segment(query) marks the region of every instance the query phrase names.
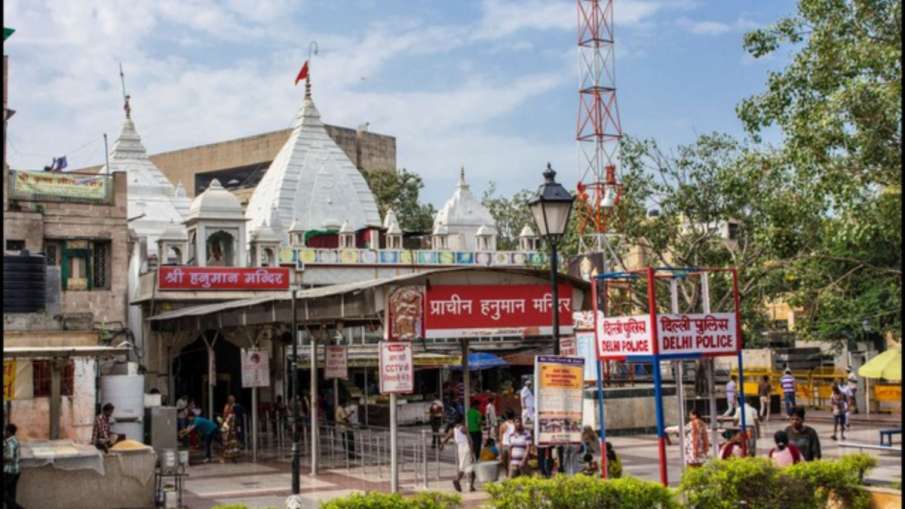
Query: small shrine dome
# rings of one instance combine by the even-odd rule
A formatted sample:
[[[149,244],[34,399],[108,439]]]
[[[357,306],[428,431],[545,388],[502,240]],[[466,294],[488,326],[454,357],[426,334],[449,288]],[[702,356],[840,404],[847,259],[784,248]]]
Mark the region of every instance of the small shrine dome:
[[[266,222],[253,228],[250,233],[250,241],[260,243],[278,243],[282,240]]]
[[[235,195],[224,188],[217,179],[213,179],[206,190],[195,198],[192,202],[187,220],[208,219],[237,220],[243,220],[244,216],[241,205],[238,199]]]
[[[477,246],[476,238],[477,230],[483,226],[485,226],[495,233],[496,223],[491,213],[478,199],[473,196],[465,179],[464,168],[462,168],[456,190],[453,195],[436,215],[434,222],[434,228],[435,235],[441,225],[449,234],[449,249],[475,250]]]
[[[159,236],[159,240],[164,241],[188,241],[188,236],[185,227],[180,223],[176,223],[171,221],[169,225]]]

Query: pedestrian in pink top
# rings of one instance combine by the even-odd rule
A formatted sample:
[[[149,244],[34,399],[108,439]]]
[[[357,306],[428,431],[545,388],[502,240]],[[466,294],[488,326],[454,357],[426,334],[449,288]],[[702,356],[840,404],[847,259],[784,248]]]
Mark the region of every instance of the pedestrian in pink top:
[[[795,464],[801,461],[801,454],[798,448],[793,444],[789,443],[789,437],[785,431],[780,430],[775,433],[774,438],[776,446],[770,450],[768,456],[774,465],[781,468]]]

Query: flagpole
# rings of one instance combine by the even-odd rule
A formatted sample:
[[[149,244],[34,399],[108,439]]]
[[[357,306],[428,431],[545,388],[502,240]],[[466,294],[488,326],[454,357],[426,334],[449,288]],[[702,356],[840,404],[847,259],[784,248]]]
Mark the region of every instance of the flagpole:
[[[106,174],[109,175],[110,174],[109,157],[108,145],[107,138],[107,134],[103,133],[104,142],[105,150],[106,170]]]

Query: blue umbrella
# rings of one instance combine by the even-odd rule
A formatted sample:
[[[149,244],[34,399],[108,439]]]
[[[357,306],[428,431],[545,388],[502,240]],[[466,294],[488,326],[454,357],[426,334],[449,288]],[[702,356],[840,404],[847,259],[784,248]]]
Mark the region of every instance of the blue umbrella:
[[[469,371],[481,370],[499,367],[507,366],[510,364],[497,355],[487,352],[472,352],[474,353],[469,353],[468,358]],[[450,369],[457,370],[462,370],[462,364],[455,366],[450,366]]]

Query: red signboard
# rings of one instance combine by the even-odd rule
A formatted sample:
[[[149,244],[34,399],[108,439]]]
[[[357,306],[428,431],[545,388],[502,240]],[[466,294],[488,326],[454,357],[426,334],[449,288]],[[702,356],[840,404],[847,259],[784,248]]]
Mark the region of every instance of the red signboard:
[[[550,335],[552,331],[552,311],[554,307],[550,287],[546,285],[433,285],[428,288],[425,303],[425,337],[432,338],[514,336],[529,336]],[[561,334],[572,334],[572,288],[566,284],[560,284],[557,304]]]
[[[219,267],[167,266],[163,266],[158,269],[158,289],[163,290],[183,290],[206,291],[224,290],[228,291],[259,290],[285,290],[289,288],[289,268],[253,268]]]
[[[661,314],[657,316],[658,345],[660,355],[683,354],[722,355],[737,353],[741,346],[738,339],[736,319],[736,313],[696,313],[692,314]]]

